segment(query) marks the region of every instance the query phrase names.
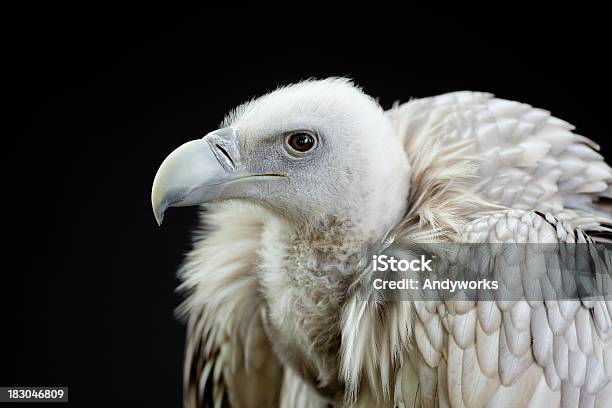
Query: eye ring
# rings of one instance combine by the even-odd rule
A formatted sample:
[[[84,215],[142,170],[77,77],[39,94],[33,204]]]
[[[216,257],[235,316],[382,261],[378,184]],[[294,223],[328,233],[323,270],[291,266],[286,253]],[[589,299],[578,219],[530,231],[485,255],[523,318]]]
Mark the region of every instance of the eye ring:
[[[318,135],[314,132],[306,130],[299,130],[297,131],[293,131],[285,135],[283,145],[288,154],[295,157],[300,157],[305,155],[314,150],[318,145]]]

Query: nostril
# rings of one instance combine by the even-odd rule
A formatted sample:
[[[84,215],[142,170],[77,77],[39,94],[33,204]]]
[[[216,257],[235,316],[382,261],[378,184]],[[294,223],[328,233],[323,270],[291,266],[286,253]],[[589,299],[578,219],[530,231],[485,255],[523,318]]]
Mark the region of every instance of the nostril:
[[[215,144],[215,147],[228,159],[232,166],[233,167],[235,168],[236,166],[234,162],[228,152],[222,147],[218,144]]]

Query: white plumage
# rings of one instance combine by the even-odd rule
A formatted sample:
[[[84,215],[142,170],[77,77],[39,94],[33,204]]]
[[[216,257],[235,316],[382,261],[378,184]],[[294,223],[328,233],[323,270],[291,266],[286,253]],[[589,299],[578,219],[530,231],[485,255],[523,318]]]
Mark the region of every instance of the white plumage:
[[[374,252],[401,255],[411,246],[435,243],[549,243],[609,241],[612,221],[612,169],[605,163],[595,143],[572,132],[573,126],[538,108],[476,92],[458,92],[406,102],[386,112],[346,79],[328,79],[289,86],[247,103],[228,116],[224,124],[234,130],[230,139],[213,135],[208,142],[230,172],[246,172],[254,178],[248,189],[235,183],[212,198],[193,200],[164,186],[177,177],[162,166],[154,184],[153,201],[157,216],[168,206],[206,202],[201,231],[180,273],[187,299],[180,310],[189,320],[185,367],[186,405],[316,407],[327,406],[554,407],[612,407],[612,300],[516,301],[461,302],[381,301],[377,292],[359,285],[366,278],[362,254]],[[538,290],[537,257],[526,256],[495,271],[525,290]],[[317,134],[318,143],[311,153],[289,157],[282,149],[288,133],[300,130]]]

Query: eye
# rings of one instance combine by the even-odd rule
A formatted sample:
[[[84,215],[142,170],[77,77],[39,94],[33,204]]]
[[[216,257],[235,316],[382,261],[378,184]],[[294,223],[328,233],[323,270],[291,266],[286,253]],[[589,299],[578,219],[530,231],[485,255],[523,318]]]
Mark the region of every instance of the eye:
[[[307,131],[298,131],[293,133],[286,135],[284,141],[285,150],[290,154],[294,156],[299,156],[313,149],[317,146],[317,140],[316,136],[312,133]]]

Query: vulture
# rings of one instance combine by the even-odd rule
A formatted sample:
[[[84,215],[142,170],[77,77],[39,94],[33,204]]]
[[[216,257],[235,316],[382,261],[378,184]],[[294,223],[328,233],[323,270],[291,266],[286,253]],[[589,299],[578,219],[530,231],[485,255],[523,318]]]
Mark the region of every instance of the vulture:
[[[193,246],[178,273],[185,300],[177,312],[187,323],[184,370],[184,405],[188,407],[612,407],[612,255],[612,171],[593,141],[573,132],[574,126],[528,104],[496,98],[490,93],[463,91],[412,100],[385,110],[350,79],[330,78],[289,84],[239,106],[225,117],[219,129],[177,148],[162,163],[152,184],[152,209],[159,225],[169,207],[200,205],[202,212]],[[477,256],[479,267],[518,294],[514,297],[421,297],[418,290],[406,292],[394,300],[373,285],[372,254],[409,258],[420,250],[433,252],[442,265],[450,265],[452,254],[437,249],[445,245],[500,245]],[[559,261],[591,274],[601,289],[597,292],[571,291],[564,297],[557,268],[539,252],[510,251],[510,246],[550,245]],[[563,245],[584,245],[588,250],[562,249]]]

